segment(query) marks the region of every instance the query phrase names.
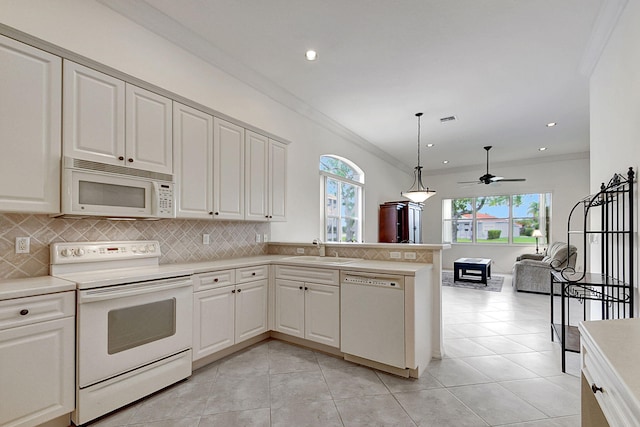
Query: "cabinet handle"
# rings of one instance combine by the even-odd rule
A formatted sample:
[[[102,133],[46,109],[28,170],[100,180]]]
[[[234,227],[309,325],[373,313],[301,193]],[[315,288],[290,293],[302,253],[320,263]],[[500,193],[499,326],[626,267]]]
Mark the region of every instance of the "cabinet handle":
[[[134,162],[133,158],[129,158],[128,161],[129,162],[131,163]]]
[[[213,212],[212,211],[207,214],[212,215],[213,215]]]
[[[214,281],[216,283],[220,280],[218,278],[214,278],[213,282]]]
[[[308,287],[304,287],[304,290],[307,291],[308,289]]]
[[[265,218],[269,218],[269,216],[267,215],[265,215]]]
[[[270,219],[274,217],[270,215],[269,217]]]
[[[219,215],[219,212],[215,212],[215,215]]]
[[[253,271],[252,276],[256,276],[256,272],[254,272]]]
[[[302,290],[303,288],[303,286],[300,286],[299,289]]]
[[[118,159],[119,160],[121,161],[125,159],[124,158],[123,156],[119,156]]]
[[[24,316],[28,314],[29,312],[29,310],[27,309],[23,309],[19,312],[20,314],[20,315]]]
[[[602,394],[603,392],[603,388],[599,387],[594,383],[592,383],[591,388],[591,389],[594,394],[598,392],[599,390]]]
[[[234,293],[236,292],[236,291],[235,289],[230,292]]]
[[[241,289],[237,289],[237,292],[240,293],[241,291]]]

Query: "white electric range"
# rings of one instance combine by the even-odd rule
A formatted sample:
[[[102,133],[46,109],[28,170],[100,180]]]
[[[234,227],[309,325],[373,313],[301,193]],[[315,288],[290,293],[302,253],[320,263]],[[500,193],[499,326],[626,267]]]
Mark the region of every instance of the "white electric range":
[[[76,283],[77,310],[76,377],[76,410],[71,417],[76,426],[83,424],[185,378],[191,375],[192,311],[192,283],[189,270],[180,267],[159,265],[160,246],[158,241],[110,241],[106,242],[65,242],[51,244],[51,275]]]

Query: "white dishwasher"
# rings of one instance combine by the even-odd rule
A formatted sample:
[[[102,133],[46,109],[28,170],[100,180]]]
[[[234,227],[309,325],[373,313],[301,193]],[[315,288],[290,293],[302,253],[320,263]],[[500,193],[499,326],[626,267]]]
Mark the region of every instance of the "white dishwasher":
[[[347,271],[341,271],[341,352],[403,369],[406,369],[405,356],[404,285],[404,276],[399,276]]]

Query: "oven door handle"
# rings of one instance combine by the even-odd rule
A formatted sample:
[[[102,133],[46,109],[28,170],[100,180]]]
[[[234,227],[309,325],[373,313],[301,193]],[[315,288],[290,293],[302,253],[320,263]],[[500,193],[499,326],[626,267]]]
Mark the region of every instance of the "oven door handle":
[[[131,284],[114,286],[104,288],[79,291],[78,300],[79,304],[134,296],[156,292],[184,287],[192,286],[192,281],[190,277],[178,279],[167,279],[156,281]]]

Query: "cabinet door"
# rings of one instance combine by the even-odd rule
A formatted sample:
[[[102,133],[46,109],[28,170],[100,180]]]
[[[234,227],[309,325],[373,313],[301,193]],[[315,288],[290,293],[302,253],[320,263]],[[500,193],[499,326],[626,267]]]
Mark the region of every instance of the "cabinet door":
[[[269,196],[268,200],[269,204],[269,219],[272,221],[286,221],[287,193],[286,187],[287,183],[287,145],[270,139],[269,150]]]
[[[115,165],[125,165],[125,82],[81,65],[65,60],[64,65],[64,94],[63,99],[64,123],[63,132],[64,144],[63,148],[65,156]]]
[[[340,328],[340,305],[339,286],[324,285],[305,283],[305,338],[314,341],[338,348],[340,344],[339,334]]]
[[[0,406],[0,425],[37,425],[71,412],[75,404],[75,338],[74,317],[38,323],[26,326],[7,329],[0,332]]]
[[[267,306],[268,280],[258,280],[260,281],[251,282],[236,286],[235,301],[236,305],[235,328],[235,342],[237,343],[267,331]]]
[[[62,67],[60,58],[7,38],[0,36],[0,120],[0,139],[4,151],[0,157],[0,211],[14,211],[34,213],[60,213],[61,108],[60,104],[62,87]]]
[[[194,293],[194,313],[193,336],[193,361],[221,350],[234,344],[234,319],[235,315],[234,290],[234,286],[229,286],[220,288]]]
[[[294,336],[304,338],[304,282],[276,279],[276,302],[275,329],[280,332]]]
[[[173,118],[174,122],[174,167],[176,182],[177,218],[211,218],[213,187],[213,116],[175,102]]]
[[[245,189],[246,193],[245,198],[245,216],[246,220],[264,221],[268,220],[268,202],[267,204],[269,182],[268,175],[268,165],[269,141],[267,137],[246,130],[245,157]]]
[[[214,219],[244,219],[244,129],[238,126],[214,117]]]
[[[126,88],[126,165],[139,169],[168,174],[173,174],[172,157],[172,100],[127,83]]]

